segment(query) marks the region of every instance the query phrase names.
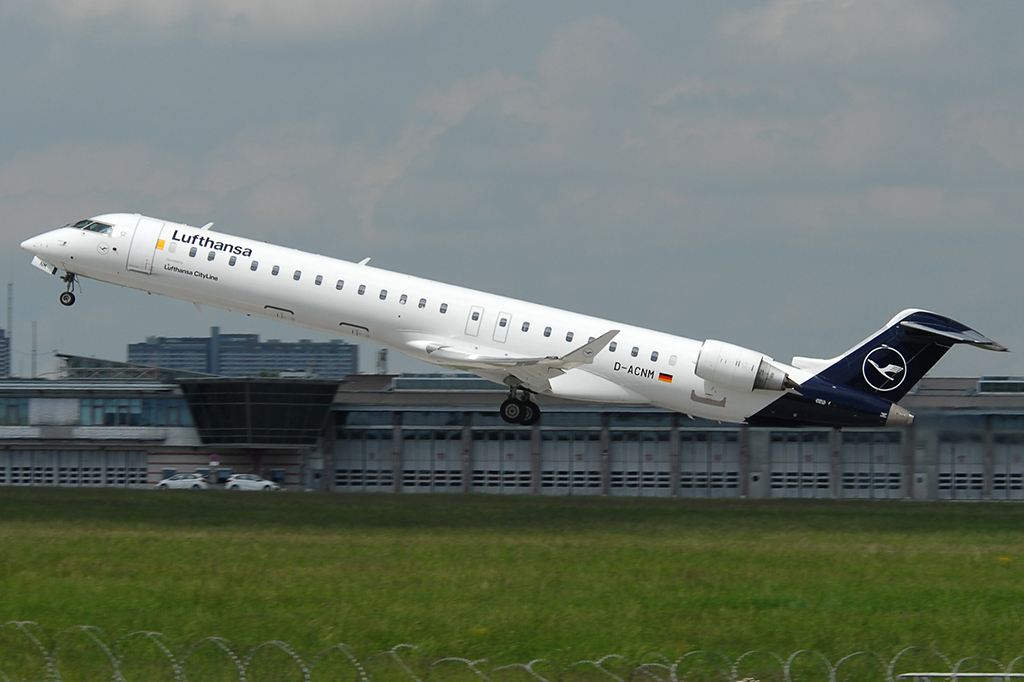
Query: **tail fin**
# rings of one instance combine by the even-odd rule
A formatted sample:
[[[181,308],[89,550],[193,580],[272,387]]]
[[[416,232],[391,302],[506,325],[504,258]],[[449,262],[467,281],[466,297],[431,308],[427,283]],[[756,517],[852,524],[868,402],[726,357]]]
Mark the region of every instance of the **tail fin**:
[[[824,360],[793,358],[793,365],[811,371],[817,371],[817,377],[834,385],[842,386],[897,402],[924,376],[953,345],[962,343],[993,351],[1007,351],[1008,349],[957,321],[927,311],[910,309],[899,313],[882,329],[838,358]]]

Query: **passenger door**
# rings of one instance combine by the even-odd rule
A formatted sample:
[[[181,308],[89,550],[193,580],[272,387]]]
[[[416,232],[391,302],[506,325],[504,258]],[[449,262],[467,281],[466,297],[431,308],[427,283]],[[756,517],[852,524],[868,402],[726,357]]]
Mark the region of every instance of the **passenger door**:
[[[126,269],[151,275],[154,255],[164,223],[142,217],[135,229],[129,249]]]

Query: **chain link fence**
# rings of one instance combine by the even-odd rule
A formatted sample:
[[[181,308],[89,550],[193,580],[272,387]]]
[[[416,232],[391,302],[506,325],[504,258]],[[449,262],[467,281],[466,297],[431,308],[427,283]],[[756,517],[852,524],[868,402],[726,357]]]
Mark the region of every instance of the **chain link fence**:
[[[98,628],[81,624],[52,635],[32,621],[10,621],[0,625],[0,682],[103,680],[121,682],[171,680],[256,682],[260,680],[316,682],[323,679],[350,682],[833,682],[901,682],[916,673],[928,672],[934,678],[1006,681],[1024,676],[1024,654],[1006,663],[992,659],[968,657],[955,661],[931,647],[906,647],[890,659],[870,651],[855,652],[833,661],[818,651],[800,650],[787,656],[752,649],[735,658],[709,651],[692,651],[673,659],[653,652],[633,660],[615,654],[562,666],[544,658],[510,665],[492,665],[487,659],[473,660],[457,657],[433,658],[414,645],[402,644],[360,660],[343,642],[305,657],[284,641],[272,640],[249,648],[239,647],[220,637],[206,637],[182,648],[159,632],[139,631],[111,640]]]

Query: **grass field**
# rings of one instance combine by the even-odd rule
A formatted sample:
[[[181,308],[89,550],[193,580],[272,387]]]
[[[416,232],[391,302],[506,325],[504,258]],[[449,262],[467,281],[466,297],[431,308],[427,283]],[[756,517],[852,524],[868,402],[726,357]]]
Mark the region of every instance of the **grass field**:
[[[754,648],[787,654],[808,647],[833,658],[868,648],[888,657],[908,645],[935,646],[952,657],[983,656],[1008,661],[1024,651],[1024,505],[1005,504],[704,501],[466,496],[259,494],[0,488],[0,620],[35,620],[52,632],[77,624],[96,625],[116,637],[138,629],[161,631],[182,644],[215,634],[247,646],[279,638],[308,653],[345,641],[359,657],[409,642],[436,656],[487,657],[495,662],[523,662],[541,656],[565,663],[615,652],[634,658],[652,650],[673,657],[697,648],[735,655]]]

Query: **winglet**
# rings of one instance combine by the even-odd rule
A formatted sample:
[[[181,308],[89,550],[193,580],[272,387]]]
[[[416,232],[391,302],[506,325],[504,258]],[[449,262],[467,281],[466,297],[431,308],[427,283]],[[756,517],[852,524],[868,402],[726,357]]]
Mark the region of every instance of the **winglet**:
[[[591,341],[579,348],[560,358],[563,362],[576,366],[583,364],[591,364],[598,353],[604,349],[621,330],[610,330],[601,336]]]
[[[199,229],[202,231],[207,231],[212,227],[214,223],[213,222],[209,222]]]

